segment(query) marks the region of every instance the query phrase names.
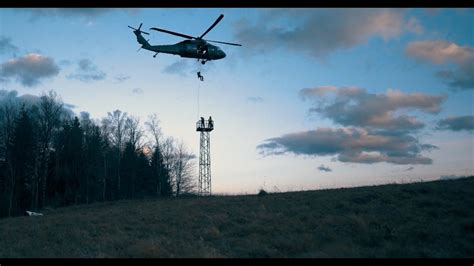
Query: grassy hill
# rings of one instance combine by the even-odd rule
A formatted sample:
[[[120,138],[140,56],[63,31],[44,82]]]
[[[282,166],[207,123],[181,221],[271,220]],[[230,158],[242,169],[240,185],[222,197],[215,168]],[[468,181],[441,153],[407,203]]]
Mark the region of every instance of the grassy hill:
[[[49,257],[331,257],[474,257],[474,177],[460,179],[409,184],[270,194],[260,197],[255,195],[243,196],[215,196],[207,198],[196,198],[122,201],[49,210],[41,217],[21,217],[0,219],[0,258],[20,257],[24,258]]]

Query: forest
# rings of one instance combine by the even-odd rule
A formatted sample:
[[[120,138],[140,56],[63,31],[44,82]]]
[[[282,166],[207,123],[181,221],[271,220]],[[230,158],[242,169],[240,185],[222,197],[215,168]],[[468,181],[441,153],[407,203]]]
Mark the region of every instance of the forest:
[[[184,143],[162,133],[159,117],[155,114],[150,114],[143,124],[139,118],[119,110],[108,112],[106,117],[94,120],[86,111],[77,115],[71,110],[71,105],[63,103],[60,97],[53,91],[36,96],[26,94],[21,96],[15,91],[0,90],[0,217],[7,217],[25,215],[26,211],[37,211],[47,207],[51,208],[96,202],[157,197],[176,197],[194,192],[195,184],[194,172],[196,156],[192,154]]]

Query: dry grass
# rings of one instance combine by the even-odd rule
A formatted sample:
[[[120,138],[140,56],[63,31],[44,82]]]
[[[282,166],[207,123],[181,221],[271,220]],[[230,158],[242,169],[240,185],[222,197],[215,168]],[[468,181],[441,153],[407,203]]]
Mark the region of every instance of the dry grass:
[[[0,258],[87,257],[109,258],[114,257],[146,258],[155,257],[381,257],[474,257],[474,177],[461,179],[411,184],[270,194],[260,197],[255,195],[196,198],[124,201],[46,210],[43,217],[19,217],[0,220]]]

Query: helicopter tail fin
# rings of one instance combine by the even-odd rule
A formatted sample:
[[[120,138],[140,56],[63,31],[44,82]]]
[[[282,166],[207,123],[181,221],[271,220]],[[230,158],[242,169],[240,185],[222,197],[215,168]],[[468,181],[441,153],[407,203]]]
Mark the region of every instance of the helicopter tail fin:
[[[150,45],[147,40],[143,37],[142,33],[148,35],[150,34],[141,30],[142,22],[138,28],[139,29],[132,28],[134,27],[129,26],[127,26],[135,31],[132,32],[136,35],[137,39],[137,42],[141,44],[142,46],[142,48],[146,48],[150,47]]]
[[[137,42],[142,45],[142,48],[148,48],[152,46],[149,43],[143,36],[140,32],[134,32],[137,38]]]

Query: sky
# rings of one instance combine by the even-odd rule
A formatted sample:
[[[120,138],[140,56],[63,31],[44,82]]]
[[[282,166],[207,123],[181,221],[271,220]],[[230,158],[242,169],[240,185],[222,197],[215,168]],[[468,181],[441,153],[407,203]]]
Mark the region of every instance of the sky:
[[[142,124],[152,112],[159,116],[163,133],[184,142],[194,154],[199,155],[199,134],[194,129],[198,117],[213,117],[215,128],[211,133],[212,191],[219,194],[242,194],[255,193],[262,188],[268,191],[294,191],[433,180],[448,176],[474,175],[474,9],[443,9],[283,8],[93,8],[5,9],[0,9],[0,92],[16,90],[19,95],[39,95],[54,89],[76,114],[84,111],[98,119],[117,109],[140,118]],[[221,13],[225,18],[205,37],[213,40],[241,43],[242,47],[218,45],[228,55],[223,59],[209,62],[203,65],[195,60],[160,53],[153,59],[153,52],[141,49],[129,25],[150,32],[146,37],[152,45],[177,43],[184,39],[148,29],[154,26],[194,36],[200,36]],[[204,82],[198,81],[196,71],[203,73]]]

